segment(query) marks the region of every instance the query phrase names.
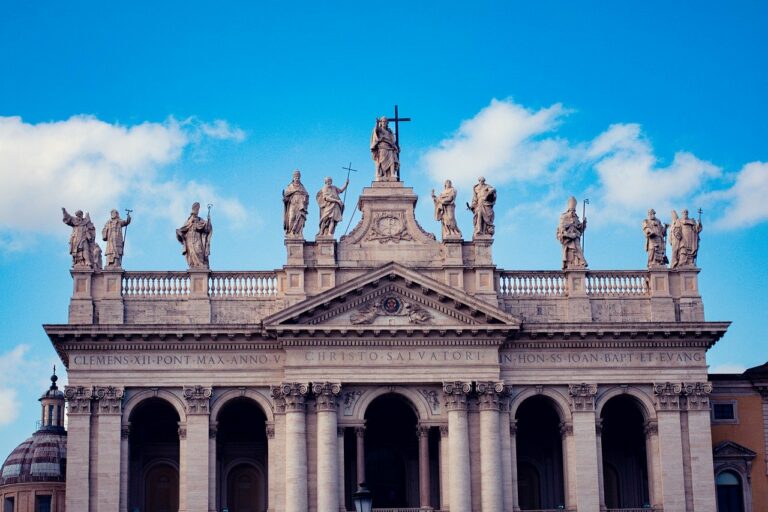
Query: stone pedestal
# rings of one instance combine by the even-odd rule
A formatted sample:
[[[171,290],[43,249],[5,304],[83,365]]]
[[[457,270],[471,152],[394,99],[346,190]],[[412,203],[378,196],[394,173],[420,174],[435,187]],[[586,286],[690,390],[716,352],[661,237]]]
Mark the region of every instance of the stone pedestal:
[[[444,283],[454,288],[461,290],[465,290],[463,256],[463,241],[459,238],[447,238],[442,241],[443,246],[444,276]]]
[[[581,269],[579,270],[567,270],[564,272],[565,276],[565,284],[568,298],[567,302],[568,312],[568,321],[573,322],[588,322],[592,321],[591,307],[587,292],[587,281],[586,270]]]
[[[318,236],[316,240],[315,252],[317,281],[316,286],[319,292],[333,288],[336,284],[336,242],[333,236]]]
[[[467,411],[467,395],[471,390],[471,384],[467,382],[444,383],[444,389],[446,404],[446,408],[448,412],[449,444],[449,480],[450,484],[449,499],[451,512],[472,512],[472,503],[470,469],[469,430]]]
[[[188,315],[191,322],[201,324],[207,324],[211,323],[211,306],[208,286],[210,270],[206,269],[189,269],[190,283],[190,293],[188,303]]]
[[[70,300],[68,320],[70,324],[90,324],[94,323],[94,310],[92,288],[92,284],[94,271],[90,269],[73,269],[70,270],[73,280],[73,293]]]
[[[650,301],[650,318],[653,321],[666,322],[675,322],[675,310],[673,300],[670,294],[670,288],[669,271],[665,268],[654,268],[649,271],[649,281],[648,285],[651,298]]]
[[[122,286],[123,270],[118,268],[103,271],[94,275],[94,299],[96,299],[96,308],[99,324],[124,324],[124,306],[122,298]]]
[[[475,279],[475,296],[480,299],[494,305],[498,305],[498,294],[496,290],[495,275],[495,267],[492,260],[492,250],[493,238],[487,235],[478,235],[473,239],[474,251]]]
[[[286,265],[283,267],[285,272],[285,281],[281,283],[281,287],[285,294],[288,305],[304,300],[307,296],[305,285],[305,273],[306,265],[304,252],[305,250],[305,243],[303,239],[297,238],[285,238],[285,244],[288,256]]]

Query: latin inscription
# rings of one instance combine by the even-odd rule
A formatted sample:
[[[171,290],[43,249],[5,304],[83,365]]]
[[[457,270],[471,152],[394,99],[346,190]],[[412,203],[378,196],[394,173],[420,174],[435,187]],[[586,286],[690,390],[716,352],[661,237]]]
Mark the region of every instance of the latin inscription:
[[[659,350],[657,351],[582,351],[557,352],[547,351],[525,352],[508,351],[500,353],[500,362],[501,366],[518,367],[561,367],[566,368],[589,367],[657,366],[671,367],[680,366],[702,366],[706,364],[704,351],[671,351]]]
[[[404,350],[400,351],[362,350],[350,351],[334,350],[306,351],[303,358],[306,363],[381,363],[385,364],[392,363],[433,363],[456,362],[483,362],[485,354],[481,351],[475,350]]]
[[[178,354],[160,353],[146,353],[144,354],[77,354],[71,357],[71,369],[151,369],[222,368],[250,368],[279,367],[284,363],[284,356],[279,353],[233,354],[229,353]]]

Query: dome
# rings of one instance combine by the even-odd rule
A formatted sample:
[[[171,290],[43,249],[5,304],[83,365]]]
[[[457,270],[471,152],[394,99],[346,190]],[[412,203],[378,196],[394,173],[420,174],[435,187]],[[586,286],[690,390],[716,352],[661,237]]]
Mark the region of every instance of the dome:
[[[67,440],[66,433],[62,431],[39,430],[15,448],[5,461],[0,469],[0,486],[17,483],[36,482],[64,482],[66,465],[66,444]]]

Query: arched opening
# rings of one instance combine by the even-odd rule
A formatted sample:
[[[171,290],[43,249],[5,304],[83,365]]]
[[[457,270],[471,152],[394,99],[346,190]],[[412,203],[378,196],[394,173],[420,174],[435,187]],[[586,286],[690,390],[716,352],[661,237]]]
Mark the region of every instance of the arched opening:
[[[375,508],[412,507],[419,507],[419,477],[418,458],[417,417],[408,400],[398,394],[386,394],[375,399],[368,407],[365,414],[366,423],[365,438],[365,470],[367,484],[373,495]]]
[[[143,401],[133,410],[130,417],[129,452],[129,510],[137,510],[156,512],[177,512],[179,505],[179,415],[173,406],[161,398],[154,397]]]
[[[610,399],[603,408],[601,416],[602,420],[602,447],[604,494],[606,507],[610,509],[627,508],[641,508],[649,505],[648,469],[644,428],[645,419],[639,403],[633,396],[621,395]]]
[[[546,396],[537,395],[526,399],[519,407],[516,414],[517,426],[516,438],[518,481],[518,500],[521,510],[543,509],[556,509],[564,506],[564,474],[562,440],[560,429],[561,421],[554,402]]]
[[[241,397],[230,400],[219,412],[216,439],[217,448],[216,453],[218,501],[219,509],[227,508],[229,512],[264,512],[267,508],[267,483],[266,479],[267,455],[266,416],[258,404],[249,398]]]
[[[738,474],[732,471],[723,471],[716,476],[717,508],[718,512],[745,512],[742,482]]]

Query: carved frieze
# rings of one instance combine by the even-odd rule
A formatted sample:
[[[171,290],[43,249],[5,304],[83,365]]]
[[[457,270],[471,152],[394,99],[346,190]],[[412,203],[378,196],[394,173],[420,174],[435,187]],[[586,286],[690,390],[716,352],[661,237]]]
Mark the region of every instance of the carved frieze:
[[[68,405],[68,414],[72,415],[85,414],[91,414],[91,403],[93,396],[93,392],[92,388],[80,386],[65,386],[65,399]]]
[[[358,390],[351,391],[343,392],[343,416],[352,416],[353,412],[354,406],[357,400],[362,394],[362,392]]]
[[[371,324],[379,317],[406,317],[409,324],[420,325],[428,323],[433,319],[432,314],[418,303],[403,300],[399,295],[391,294],[381,299],[369,300],[350,315],[350,323],[357,325]]]
[[[341,384],[325,382],[326,383],[314,383],[312,389],[313,394],[315,395],[316,405],[318,411],[336,411],[337,401],[337,397],[341,391]]]
[[[430,407],[432,414],[440,414],[440,402],[438,394],[435,390],[427,389],[420,389],[419,391],[424,397]]]
[[[594,411],[595,407],[595,399],[597,392],[597,384],[579,383],[581,384],[569,384],[569,390],[570,402],[572,411]]]
[[[467,410],[467,398],[472,389],[471,382],[455,381],[443,383],[443,391],[446,404],[446,408],[448,411],[457,410]]]
[[[122,401],[124,396],[124,392],[123,388],[118,388],[111,386],[105,387],[94,387],[93,392],[93,397],[97,402],[96,413],[101,415],[112,414],[121,414],[122,410]]]
[[[209,414],[209,404],[212,393],[212,389],[198,385],[194,386],[185,386],[183,389],[183,396],[185,400],[187,414]]]

